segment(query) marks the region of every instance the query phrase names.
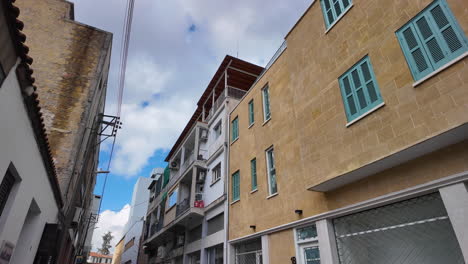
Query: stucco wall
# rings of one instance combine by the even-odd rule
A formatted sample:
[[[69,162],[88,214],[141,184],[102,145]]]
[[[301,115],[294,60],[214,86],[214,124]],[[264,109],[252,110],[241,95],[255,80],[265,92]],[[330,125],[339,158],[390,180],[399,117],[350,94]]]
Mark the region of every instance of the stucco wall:
[[[124,250],[122,254],[121,261],[121,263],[125,263],[131,259],[131,263],[137,263],[138,254],[139,248],[140,238],[143,227],[143,223],[141,220],[140,222],[136,222],[133,226],[131,226],[125,236],[123,246],[124,244]],[[132,246],[126,250],[125,251],[125,246],[128,242],[132,240],[134,237],[134,242],[133,246]]]
[[[231,120],[239,116],[239,140],[230,146],[230,174],[240,169],[241,181],[240,201],[230,206],[230,239],[253,233],[249,226],[256,225],[256,232],[301,218],[293,210],[302,208],[304,217],[314,215],[344,205],[466,170],[465,142],[445,150],[450,157],[442,159],[436,153],[424,158],[426,162],[417,161],[385,172],[328,195],[307,191],[307,187],[320,183],[361,167],[467,122],[468,118],[468,64],[465,58],[417,87],[413,87],[414,82],[396,37],[395,32],[432,1],[413,1],[353,0],[353,6],[327,34],[319,1],[315,1],[287,38],[287,49],[250,91],[231,114]],[[348,127],[338,82],[338,78],[365,55],[369,55],[385,106],[354,124]],[[275,149],[278,195],[268,199],[265,160],[265,150],[273,144]],[[447,0],[462,29],[468,34],[468,10],[466,0]],[[272,119],[263,125],[261,89],[268,83],[270,89],[271,111]],[[250,159],[257,157],[258,191],[250,195]],[[248,129],[248,103],[253,98],[255,103],[255,124]],[[407,174],[404,166],[411,166],[411,171]],[[259,212],[250,214],[244,212]]]
[[[293,229],[287,230],[275,233],[268,236],[268,243],[270,255],[270,261],[273,263],[291,263],[291,257],[295,256],[294,238]]]
[[[14,67],[10,72],[0,89],[0,183],[11,163],[17,171],[21,181],[16,183],[10,195],[0,219],[0,241],[7,240],[17,245],[15,254],[10,263],[15,264],[32,263],[34,258],[46,223],[57,223],[58,210],[42,159],[29,118],[26,111]],[[29,209],[33,201],[40,211],[33,217],[33,221],[27,223],[28,228],[21,232]],[[21,241],[18,241],[21,233]]]

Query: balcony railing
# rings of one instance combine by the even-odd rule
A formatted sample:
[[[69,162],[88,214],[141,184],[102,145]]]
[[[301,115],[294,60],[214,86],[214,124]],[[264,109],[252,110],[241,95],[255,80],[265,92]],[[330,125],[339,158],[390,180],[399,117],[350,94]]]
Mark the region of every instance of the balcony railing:
[[[154,235],[156,233],[160,231],[163,227],[163,222],[164,222],[161,218],[157,223],[153,223],[150,228],[150,237]]]
[[[228,88],[227,86],[228,92],[228,97],[231,97],[236,99],[240,99],[245,95],[246,91],[244,90],[229,86]]]
[[[222,105],[226,98],[224,90],[218,97],[215,101],[206,118],[207,122]],[[227,91],[227,96],[232,98],[239,99],[243,97],[246,92],[245,90],[240,89],[233,87],[228,86],[226,87]]]
[[[178,204],[177,203],[176,210],[176,217],[177,217],[182,214],[190,207],[190,203],[188,198],[187,198],[183,200]]]

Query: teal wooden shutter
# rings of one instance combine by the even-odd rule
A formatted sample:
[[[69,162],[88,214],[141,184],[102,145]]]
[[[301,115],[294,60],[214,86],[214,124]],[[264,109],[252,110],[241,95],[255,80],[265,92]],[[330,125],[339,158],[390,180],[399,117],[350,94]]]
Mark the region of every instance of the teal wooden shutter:
[[[256,159],[252,159],[254,160],[251,160],[251,189],[253,190],[257,189],[257,181],[256,164]]]
[[[348,7],[350,7],[351,1],[352,0],[320,0],[321,4],[322,10],[324,17],[326,28],[328,28],[345,12]]]
[[[403,27],[398,36],[399,40],[414,79],[417,80],[421,79],[424,76],[433,71],[433,68],[426,53],[426,51],[423,47],[421,42],[416,34],[413,24],[408,24],[404,29]]]
[[[357,118],[383,102],[373,70],[368,56],[366,56],[340,77],[339,82],[341,91],[346,114],[348,122]]]
[[[264,119],[266,120],[270,119],[271,116],[270,109],[269,91],[269,87],[265,87],[263,90],[263,95],[264,111],[264,115],[265,115]]]
[[[233,141],[237,139],[239,135],[238,134],[238,118],[236,117],[232,122],[232,128],[231,137],[231,141]]]
[[[449,8],[445,0],[439,0],[434,2],[399,30],[396,32],[401,46],[414,79],[419,80],[462,54],[468,50],[468,41]]]
[[[232,175],[232,196],[233,196],[232,200],[234,201],[239,200],[240,196],[240,177],[239,170]]]
[[[249,106],[249,125],[253,124],[254,122],[254,103],[252,99],[249,103],[248,108]]]

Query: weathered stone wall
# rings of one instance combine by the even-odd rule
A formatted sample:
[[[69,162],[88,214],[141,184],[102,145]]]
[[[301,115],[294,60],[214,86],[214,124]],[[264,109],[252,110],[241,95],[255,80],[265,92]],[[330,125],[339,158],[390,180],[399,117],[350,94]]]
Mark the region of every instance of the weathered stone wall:
[[[315,2],[287,37],[287,49],[243,99],[231,115],[231,120],[239,116],[239,139],[230,146],[230,175],[240,169],[241,180],[240,201],[230,205],[229,234],[230,240],[254,233],[248,226],[256,224],[256,232],[301,219],[293,210],[302,209],[304,217],[310,216],[464,171],[468,169],[468,142],[462,142],[380,173],[327,194],[308,191],[307,188],[364,166],[427,139],[468,122],[468,61],[466,57],[435,76],[416,87],[395,33],[400,28],[432,1],[428,0],[409,1],[353,0],[353,6],[333,28],[327,33],[319,0]],[[348,127],[338,82],[338,78],[365,55],[369,55],[385,106]],[[274,144],[279,195],[268,198],[265,150]],[[468,36],[468,2],[461,0],[446,0],[463,30]],[[269,84],[271,103],[271,120],[263,124],[261,88]],[[251,193],[250,159],[257,158],[257,171],[258,191]],[[252,98],[255,104],[255,124],[249,128],[248,119],[248,103]]]
[[[72,174],[76,166],[82,166],[85,161],[77,161],[81,164],[74,164],[86,147],[85,126],[90,114],[96,114],[90,111],[101,76],[103,72],[102,57],[106,57],[110,51],[110,34],[106,32],[70,20],[73,7],[71,3],[61,0],[22,0],[16,2],[21,10],[20,18],[25,24],[24,32],[28,37],[26,43],[30,48],[30,54],[34,59],[33,68],[43,113],[52,151],[58,174],[61,189],[64,196],[68,195],[69,181],[76,176]],[[78,168],[75,173],[81,173]]]

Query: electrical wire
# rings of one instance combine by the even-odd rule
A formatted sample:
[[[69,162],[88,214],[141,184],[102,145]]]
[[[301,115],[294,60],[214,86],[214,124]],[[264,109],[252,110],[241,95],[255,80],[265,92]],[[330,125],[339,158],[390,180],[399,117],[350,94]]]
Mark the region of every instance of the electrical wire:
[[[125,76],[128,54],[133,16],[134,4],[135,0],[128,0],[125,12],[125,15],[123,29],[122,45],[121,49],[120,62],[119,77],[118,90],[117,115],[117,123],[120,119],[121,111],[121,107],[123,99],[123,94],[125,83]],[[110,170],[111,163],[114,152],[117,135],[115,133],[113,140],[110,153],[106,171]],[[105,175],[98,212],[98,215],[100,215],[101,211],[102,202],[104,198],[105,189],[109,172],[108,171]]]

